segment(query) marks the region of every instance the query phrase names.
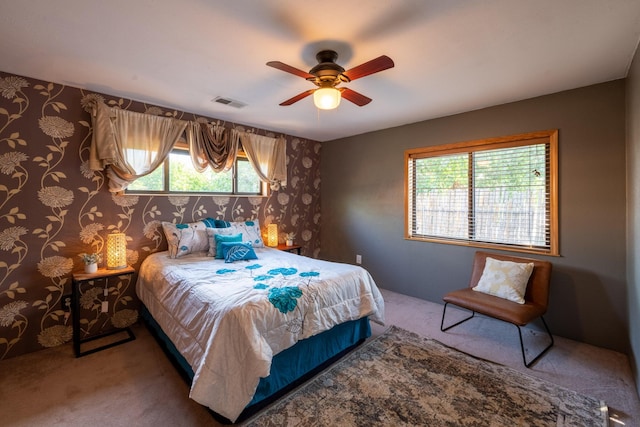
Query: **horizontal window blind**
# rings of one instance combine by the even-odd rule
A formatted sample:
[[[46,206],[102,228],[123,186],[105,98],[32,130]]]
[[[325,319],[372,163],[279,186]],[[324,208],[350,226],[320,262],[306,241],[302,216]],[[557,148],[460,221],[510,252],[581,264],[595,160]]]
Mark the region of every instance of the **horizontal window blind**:
[[[407,237],[409,238],[491,246],[496,245],[529,251],[556,254],[557,246],[555,187],[555,138],[526,134],[520,139],[516,136],[481,143],[475,141],[467,145],[457,144],[430,148],[425,150],[412,150],[406,154],[406,185]]]

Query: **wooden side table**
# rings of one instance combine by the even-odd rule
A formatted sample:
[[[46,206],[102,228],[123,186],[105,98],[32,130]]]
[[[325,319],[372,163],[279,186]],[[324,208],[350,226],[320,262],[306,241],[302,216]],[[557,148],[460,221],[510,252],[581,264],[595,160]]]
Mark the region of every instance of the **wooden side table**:
[[[113,330],[86,338],[80,338],[80,307],[81,287],[88,282],[92,281],[97,282],[104,281],[104,288],[108,289],[108,282],[110,278],[122,276],[132,276],[135,272],[134,267],[128,266],[125,268],[114,270],[110,270],[103,268],[99,269],[96,273],[91,273],[77,272],[72,274],[72,305],[73,327],[73,343],[75,356],[79,357],[134,340],[135,336],[129,327]],[[128,333],[126,338],[84,351],[81,351],[81,344],[124,332]],[[95,283],[94,286],[100,286]]]
[[[296,245],[288,246],[283,244],[279,244],[277,247],[278,250],[285,251],[293,253],[295,251],[299,256],[301,253],[301,245]]]

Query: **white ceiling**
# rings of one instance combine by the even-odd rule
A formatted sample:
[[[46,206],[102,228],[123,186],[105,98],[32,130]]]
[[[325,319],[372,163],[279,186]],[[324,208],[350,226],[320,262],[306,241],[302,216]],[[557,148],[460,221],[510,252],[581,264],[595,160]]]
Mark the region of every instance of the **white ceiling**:
[[[312,139],[324,141],[542,95],[625,77],[640,37],[640,0],[329,0],[315,1],[289,0],[0,0],[0,70],[256,127]],[[303,79],[264,65],[274,59],[306,71],[316,64],[315,54],[326,47],[339,52],[339,62],[346,70],[383,54],[393,58],[396,67],[343,85],[374,99],[370,104],[360,108],[344,99],[336,111],[317,111],[310,97],[284,108],[277,104],[314,86]],[[237,109],[211,102],[218,95],[248,104],[245,108]]]

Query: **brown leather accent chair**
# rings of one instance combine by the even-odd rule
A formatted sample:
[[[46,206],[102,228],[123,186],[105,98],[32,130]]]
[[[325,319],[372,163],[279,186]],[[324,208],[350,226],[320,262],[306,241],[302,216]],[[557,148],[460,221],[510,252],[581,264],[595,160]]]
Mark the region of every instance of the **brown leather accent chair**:
[[[474,317],[477,313],[513,324],[518,330],[524,365],[528,368],[532,365],[554,345],[553,337],[543,317],[547,310],[552,264],[548,261],[477,251],[474,257],[473,267],[469,287],[447,293],[443,298],[445,302],[440,329],[444,332]],[[480,279],[484,270],[487,257],[503,261],[525,263],[534,262],[534,267],[527,285],[524,305],[506,299],[472,290]],[[540,317],[550,339],[550,344],[529,362],[526,360],[521,328]],[[449,303],[473,312],[470,316],[449,326],[444,327],[445,314]]]

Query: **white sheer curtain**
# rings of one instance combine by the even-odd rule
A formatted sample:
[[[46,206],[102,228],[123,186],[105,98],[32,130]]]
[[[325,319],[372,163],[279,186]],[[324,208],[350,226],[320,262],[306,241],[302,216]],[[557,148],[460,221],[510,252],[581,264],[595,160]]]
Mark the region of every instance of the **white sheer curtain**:
[[[233,167],[237,154],[239,144],[237,134],[232,134],[222,126],[196,122],[190,122],[187,128],[187,140],[189,147],[190,156],[194,167],[198,172],[202,172],[209,166],[216,172],[221,172],[229,170]]]
[[[108,165],[107,174],[109,181],[109,192],[122,192],[133,181],[152,172],[163,162],[175,144],[184,132],[188,122],[176,119],[145,114],[109,107],[103,103],[96,103],[92,114],[93,132],[89,163],[89,167],[93,170],[104,170]]]
[[[277,190],[281,187],[285,187],[287,179],[286,162],[286,141],[284,137],[275,138],[263,136],[245,132],[232,131],[237,132],[244,151],[249,161],[261,180],[270,184],[272,189]]]

